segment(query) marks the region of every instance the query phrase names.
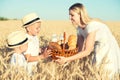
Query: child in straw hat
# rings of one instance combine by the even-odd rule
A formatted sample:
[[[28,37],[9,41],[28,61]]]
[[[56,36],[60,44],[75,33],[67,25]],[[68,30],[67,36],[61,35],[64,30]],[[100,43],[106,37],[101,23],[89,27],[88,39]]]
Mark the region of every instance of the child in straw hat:
[[[24,54],[28,62],[28,70],[31,75],[33,66],[36,66],[38,61],[41,59],[47,58],[51,52],[50,50],[45,49],[43,53],[44,54],[39,55],[40,51],[39,46],[39,40],[37,36],[39,32],[41,24],[41,20],[40,19],[36,13],[31,13],[23,17],[22,22],[23,22],[23,26],[26,30],[29,41],[28,45],[28,49],[27,50]]]
[[[12,49],[14,50],[14,52],[11,58],[10,63],[14,66],[18,67],[22,67],[26,68],[26,61],[24,55],[22,53],[26,51],[28,46],[28,39],[26,35],[23,31],[14,31],[16,32],[12,32],[12,33],[8,35],[7,40],[7,46]]]

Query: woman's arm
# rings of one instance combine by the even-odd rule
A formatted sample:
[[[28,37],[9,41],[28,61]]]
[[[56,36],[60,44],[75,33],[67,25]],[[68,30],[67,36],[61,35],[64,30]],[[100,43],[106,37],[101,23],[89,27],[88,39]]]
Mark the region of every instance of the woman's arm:
[[[95,37],[96,31],[92,32],[90,32],[87,37],[85,41],[85,46],[84,50],[75,55],[74,55],[70,57],[65,57],[67,58],[63,57],[57,57],[60,58],[56,61],[61,64],[62,64],[66,62],[67,62],[78,59],[88,56],[91,52],[93,50],[95,41]]]
[[[77,35],[77,46],[79,50],[78,51],[78,52],[83,50],[84,40],[83,36],[81,35]]]

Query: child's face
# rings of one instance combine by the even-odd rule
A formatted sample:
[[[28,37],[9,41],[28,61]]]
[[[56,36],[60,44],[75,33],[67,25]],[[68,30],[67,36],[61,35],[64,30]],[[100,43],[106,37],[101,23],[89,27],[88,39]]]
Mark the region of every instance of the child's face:
[[[22,51],[23,52],[25,52],[26,51],[28,47],[28,43],[24,43],[26,44],[21,45],[20,48]]]
[[[39,33],[41,24],[41,22],[37,22],[27,27],[28,33],[30,35],[35,36]]]

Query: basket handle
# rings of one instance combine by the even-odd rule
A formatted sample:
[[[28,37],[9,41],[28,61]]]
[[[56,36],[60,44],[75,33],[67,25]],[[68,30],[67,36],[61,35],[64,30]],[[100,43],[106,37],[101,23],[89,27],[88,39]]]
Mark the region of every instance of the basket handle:
[[[63,37],[64,37],[63,44],[63,53],[65,50],[65,46],[66,36],[66,32],[64,32]]]

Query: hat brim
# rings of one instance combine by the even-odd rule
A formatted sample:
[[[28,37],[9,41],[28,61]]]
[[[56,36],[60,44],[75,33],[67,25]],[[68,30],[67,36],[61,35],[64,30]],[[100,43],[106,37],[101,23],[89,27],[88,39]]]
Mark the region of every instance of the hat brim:
[[[28,43],[28,39],[27,37],[27,41],[26,39],[24,42],[19,43],[16,45],[12,45],[12,46],[7,44],[7,47],[10,48],[15,48],[27,43]]]

